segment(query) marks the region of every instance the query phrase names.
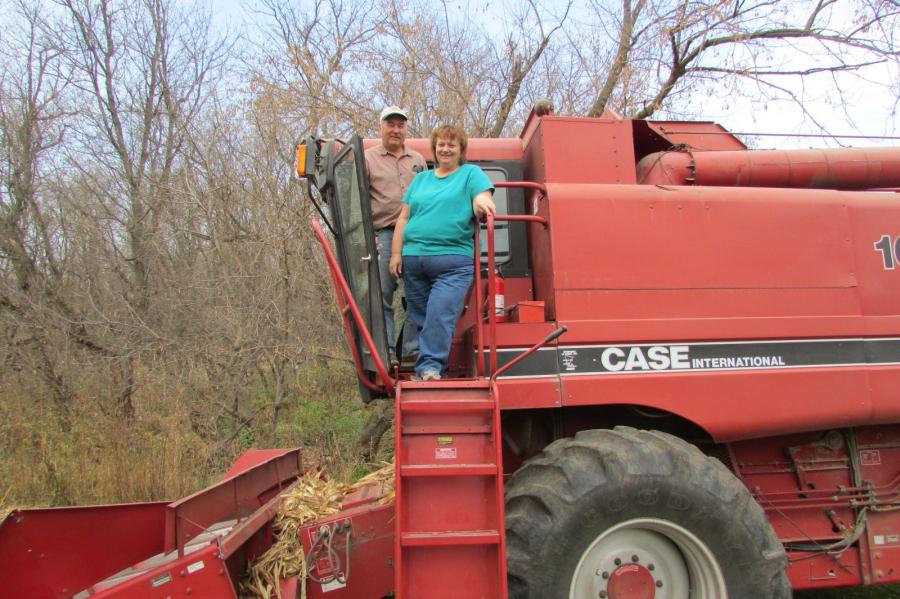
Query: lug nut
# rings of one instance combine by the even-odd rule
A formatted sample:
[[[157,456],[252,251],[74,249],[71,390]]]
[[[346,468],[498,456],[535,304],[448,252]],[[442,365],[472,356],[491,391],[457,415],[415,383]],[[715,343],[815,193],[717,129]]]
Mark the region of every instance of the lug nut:
[[[617,566],[621,565],[622,561],[620,558],[615,558],[614,560],[614,564]]]
[[[631,561],[635,563],[639,562],[639,556],[635,554],[631,556]]]
[[[663,586],[663,582],[661,580],[657,580],[656,583],[656,587],[660,588]]]
[[[607,572],[605,570],[602,574],[602,578],[604,579],[608,579],[610,576],[611,575]]]
[[[603,590],[602,590],[600,591],[599,592],[599,597],[602,599],[606,599],[604,598],[608,597],[607,591]]]
[[[652,571],[655,570],[655,566],[653,563],[649,563],[647,567],[648,569],[648,570]]]

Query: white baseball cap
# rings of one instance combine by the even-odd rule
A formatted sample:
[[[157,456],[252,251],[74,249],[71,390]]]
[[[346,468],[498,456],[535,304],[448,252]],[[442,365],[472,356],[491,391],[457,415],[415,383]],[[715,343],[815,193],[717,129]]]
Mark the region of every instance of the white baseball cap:
[[[382,122],[392,116],[401,116],[404,120],[408,120],[407,114],[402,108],[393,105],[384,108],[381,112],[380,119]]]

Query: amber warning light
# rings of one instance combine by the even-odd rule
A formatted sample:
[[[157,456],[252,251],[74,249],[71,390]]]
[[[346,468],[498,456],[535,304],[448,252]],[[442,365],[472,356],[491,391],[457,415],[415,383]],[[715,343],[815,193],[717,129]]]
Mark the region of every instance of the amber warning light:
[[[296,152],[296,172],[299,177],[305,177],[307,173],[306,172],[306,163],[307,147],[305,143],[297,145]]]

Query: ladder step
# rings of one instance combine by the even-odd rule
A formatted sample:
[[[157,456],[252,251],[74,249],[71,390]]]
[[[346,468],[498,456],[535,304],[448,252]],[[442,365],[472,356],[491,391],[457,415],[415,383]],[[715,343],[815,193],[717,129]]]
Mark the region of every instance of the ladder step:
[[[420,392],[424,389],[432,389],[451,390],[455,392],[465,391],[488,392],[490,388],[490,381],[483,379],[443,379],[434,381],[420,381],[404,380],[399,382],[402,389],[408,392]]]
[[[493,400],[470,400],[472,399],[458,400],[437,399],[433,400],[409,400],[400,402],[400,408],[402,412],[448,412],[471,411],[488,411],[493,409],[494,404]]]
[[[407,465],[401,466],[401,475],[407,477],[428,477],[451,476],[488,476],[498,474],[498,467],[494,464],[440,464],[436,465],[428,464],[426,465]]]
[[[442,435],[465,434],[479,434],[490,433],[492,429],[491,425],[459,425],[447,424],[425,425],[410,425],[405,424],[401,427],[403,435]]]
[[[405,547],[426,546],[472,545],[490,545],[499,544],[500,536],[498,530],[472,530],[470,531],[426,532],[409,532],[401,534],[401,545]]]

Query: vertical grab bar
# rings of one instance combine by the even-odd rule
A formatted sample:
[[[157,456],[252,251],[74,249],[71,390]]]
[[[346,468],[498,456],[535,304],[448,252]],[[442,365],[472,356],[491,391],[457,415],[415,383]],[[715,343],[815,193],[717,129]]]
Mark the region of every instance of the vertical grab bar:
[[[494,244],[494,223],[495,217],[489,213],[486,217],[487,228],[488,262],[488,304],[487,308],[488,316],[488,330],[490,349],[490,357],[489,364],[491,373],[495,373],[497,368],[496,341],[496,286]]]

